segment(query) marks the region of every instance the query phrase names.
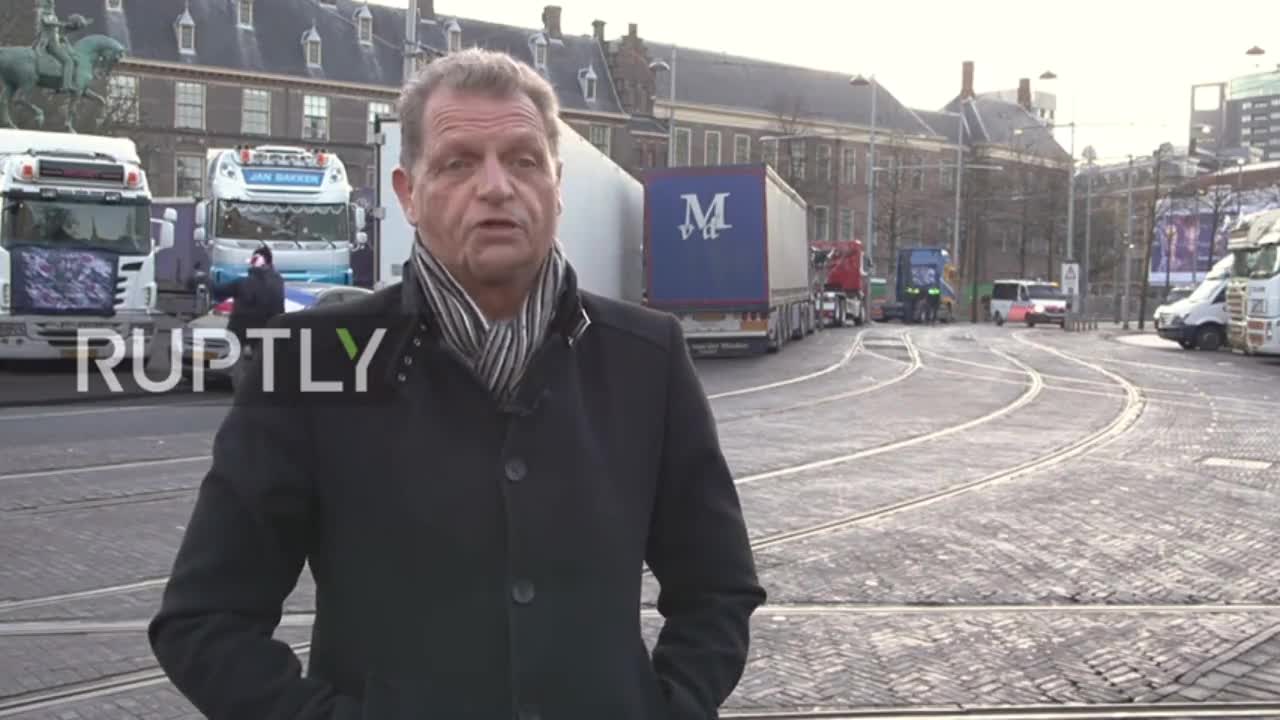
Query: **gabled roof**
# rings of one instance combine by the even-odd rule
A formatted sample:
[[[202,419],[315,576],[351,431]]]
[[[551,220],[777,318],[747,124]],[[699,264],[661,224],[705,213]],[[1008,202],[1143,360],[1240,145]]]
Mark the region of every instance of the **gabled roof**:
[[[953,143],[960,140],[960,117],[957,113],[922,110],[916,109],[915,113],[938,135]]]
[[[984,143],[1025,150],[1030,153],[1047,159],[1068,162],[1070,157],[1053,136],[1051,129],[1043,124],[1037,117],[1016,103],[988,97],[976,96],[962,103],[966,122],[966,139],[971,143]],[[955,112],[961,107],[961,98],[957,97],[945,106],[944,111]]]
[[[106,11],[104,0],[60,0],[56,8],[62,18],[76,12],[94,21],[85,33],[106,33],[123,43],[131,56],[149,60],[292,76],[300,79],[344,82],[398,89],[402,84],[405,10],[357,0],[337,0],[331,5],[312,0],[254,0],[253,30],[237,28],[236,3],[231,0],[123,0],[124,14]],[[556,90],[564,109],[622,113],[602,49],[591,35],[565,36],[560,40],[550,40],[546,76]],[[419,23],[419,43],[442,55],[448,48],[446,30],[450,20],[456,20],[461,30],[463,47],[477,46],[503,50],[532,66],[534,57],[529,40],[542,31],[441,15],[434,20]],[[195,55],[180,54],[175,23],[187,11],[195,24]],[[306,63],[302,38],[313,26],[322,41],[322,68],[310,68]],[[366,6],[373,20],[373,45],[360,44],[356,16]],[[579,71],[592,67],[596,76],[596,102],[586,102],[579,81]]]
[[[559,38],[552,38],[539,29],[530,29],[438,14],[435,23],[421,23],[418,38],[420,43],[442,52],[448,49],[447,33],[452,21],[460,28],[462,46],[504,51],[532,66],[535,62],[534,43],[540,36],[547,44],[547,67],[543,74],[556,90],[563,109],[623,114],[621,103],[615,91],[604,50],[592,35],[563,35]],[[594,73],[596,80],[595,101],[587,101],[580,78],[589,69]]]
[[[680,46],[675,51],[675,101],[755,111],[777,116],[780,121],[792,122],[798,119],[820,120],[866,126],[870,123],[871,88],[850,86],[849,75]],[[896,129],[910,135],[932,136],[937,133],[913,111],[905,106],[880,85],[876,101],[877,129]],[[645,45],[652,61],[662,60],[671,65],[674,46],[645,40]],[[671,72],[658,72],[655,96],[664,102],[671,97]]]

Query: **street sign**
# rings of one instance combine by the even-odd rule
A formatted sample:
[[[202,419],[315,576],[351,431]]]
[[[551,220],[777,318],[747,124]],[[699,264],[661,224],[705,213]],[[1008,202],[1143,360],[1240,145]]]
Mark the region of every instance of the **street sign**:
[[[1070,296],[1074,296],[1079,294],[1079,263],[1063,263],[1061,274],[1063,291]]]

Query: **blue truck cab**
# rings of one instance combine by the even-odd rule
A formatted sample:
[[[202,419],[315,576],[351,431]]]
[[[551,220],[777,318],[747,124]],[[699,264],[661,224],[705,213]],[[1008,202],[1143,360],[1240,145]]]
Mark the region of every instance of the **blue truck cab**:
[[[882,317],[886,320],[898,318],[908,323],[914,322],[922,316],[925,301],[929,294],[929,290],[935,288],[939,290],[941,298],[938,311],[938,320],[949,322],[954,319],[956,298],[956,268],[951,262],[950,251],[941,247],[914,247],[898,249],[893,301],[884,303]]]

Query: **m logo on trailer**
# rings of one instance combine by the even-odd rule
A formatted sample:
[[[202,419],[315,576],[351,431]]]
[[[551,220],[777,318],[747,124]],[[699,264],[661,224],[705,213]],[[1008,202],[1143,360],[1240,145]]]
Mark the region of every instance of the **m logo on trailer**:
[[[732,229],[725,219],[725,202],[730,193],[725,191],[714,195],[709,207],[704,211],[696,193],[684,194],[680,196],[685,202],[685,222],[679,226],[683,240],[687,240],[695,229],[700,230],[704,240],[717,239],[723,230]]]

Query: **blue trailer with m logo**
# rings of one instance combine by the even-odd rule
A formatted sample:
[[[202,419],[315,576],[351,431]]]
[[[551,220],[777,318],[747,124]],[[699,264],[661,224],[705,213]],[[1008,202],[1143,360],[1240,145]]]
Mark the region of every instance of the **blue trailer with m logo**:
[[[686,167],[650,171],[645,177],[645,237],[644,250],[646,305],[678,316],[693,355],[742,355],[776,351],[791,339],[800,339],[817,329],[808,236],[807,204],[766,164],[706,167]]]

